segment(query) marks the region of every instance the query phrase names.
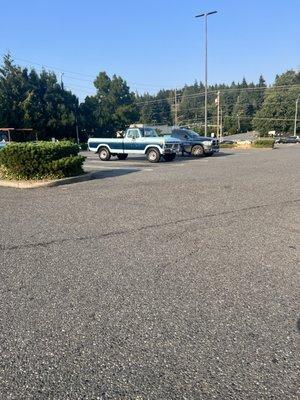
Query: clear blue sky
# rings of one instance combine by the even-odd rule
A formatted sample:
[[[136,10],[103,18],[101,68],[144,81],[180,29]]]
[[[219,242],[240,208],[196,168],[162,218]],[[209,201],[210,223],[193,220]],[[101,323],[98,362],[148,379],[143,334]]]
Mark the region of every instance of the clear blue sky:
[[[204,80],[203,58],[204,54],[204,25],[202,20],[193,17],[201,11],[218,10],[219,14],[209,17],[209,83],[239,81],[245,76],[248,81],[257,81],[261,72],[270,84],[277,73],[300,67],[300,49],[299,32],[300,0],[253,0],[249,1],[235,0],[171,0],[72,0],[0,0],[1,19],[0,28],[0,54],[9,50],[18,64],[42,68],[34,63],[55,67],[58,74],[62,70],[76,72],[81,74],[66,72],[63,78],[66,86],[76,93],[82,99],[93,92],[92,82],[97,73],[104,70],[111,74],[116,73],[125,78],[133,90],[154,92],[162,87],[171,88],[193,82],[195,79]]]

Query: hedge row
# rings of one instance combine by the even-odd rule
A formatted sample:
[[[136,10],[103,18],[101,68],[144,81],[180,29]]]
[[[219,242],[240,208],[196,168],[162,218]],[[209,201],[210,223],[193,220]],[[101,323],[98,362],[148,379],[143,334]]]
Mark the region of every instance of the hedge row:
[[[39,142],[37,143],[14,143],[6,145],[0,152],[0,176],[4,179],[30,180],[47,179],[54,179],[73,176],[82,174],[83,170],[82,166],[85,158],[78,155],[80,149],[76,144],[69,142],[61,142],[57,143],[47,142]]]
[[[259,148],[273,148],[275,144],[275,140],[273,139],[261,138],[256,140],[252,143],[252,147]]]
[[[273,139],[263,138],[259,138],[252,142],[251,145],[252,148],[274,148],[275,142],[275,140]],[[223,148],[237,148],[238,146],[238,144],[234,143],[231,144],[227,143],[220,143],[220,147]]]

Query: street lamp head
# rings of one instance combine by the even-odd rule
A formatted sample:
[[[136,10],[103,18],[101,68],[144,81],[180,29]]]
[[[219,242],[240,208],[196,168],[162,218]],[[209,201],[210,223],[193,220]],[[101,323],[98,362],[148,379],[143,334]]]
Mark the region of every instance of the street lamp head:
[[[196,18],[203,17],[205,16],[206,17],[209,15],[215,14],[218,12],[216,11],[211,11],[213,12],[204,13],[197,15],[196,14]]]

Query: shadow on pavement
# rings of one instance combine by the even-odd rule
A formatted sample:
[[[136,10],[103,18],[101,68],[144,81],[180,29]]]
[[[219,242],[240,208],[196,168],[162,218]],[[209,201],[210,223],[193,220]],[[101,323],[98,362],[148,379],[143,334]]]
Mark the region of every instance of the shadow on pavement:
[[[107,170],[97,171],[93,172],[93,176],[92,180],[95,180],[108,178],[117,177],[129,174],[134,173],[141,171],[141,169],[135,168],[137,169],[132,168],[128,169],[124,168],[125,169]]]
[[[125,162],[126,166],[129,163],[133,165],[139,162],[139,166],[144,167],[148,166],[149,167],[161,164],[170,164],[170,165],[178,163],[182,163],[190,161],[199,162],[210,159],[212,160],[215,158],[230,156],[234,154],[234,153],[225,152],[221,152],[219,153],[209,157],[202,156],[200,157],[195,157],[187,155],[185,156],[177,156],[175,160],[173,161],[165,161],[162,157],[159,163],[150,163],[146,160],[145,156],[138,156],[130,157],[125,160],[120,160],[116,158],[113,158],[108,161],[109,164],[116,164],[116,166],[122,166]],[[98,162],[101,163],[101,161]]]

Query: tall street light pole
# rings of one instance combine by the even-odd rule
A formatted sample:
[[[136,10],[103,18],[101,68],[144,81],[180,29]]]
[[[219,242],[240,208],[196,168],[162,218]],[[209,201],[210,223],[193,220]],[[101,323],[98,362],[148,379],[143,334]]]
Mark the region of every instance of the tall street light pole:
[[[60,75],[60,81],[61,89],[63,89],[64,88],[63,83],[63,76],[64,74],[63,71]]]
[[[294,130],[294,136],[296,136],[297,132],[297,128],[298,112],[298,106],[300,95],[298,95],[298,97],[296,101],[295,117]]]
[[[207,17],[210,15],[215,14],[218,12],[216,11],[211,11],[213,12],[203,13],[201,14],[196,16],[196,18],[203,17],[205,17],[205,136],[207,136],[207,129],[208,125],[207,121],[208,111],[208,36],[207,21]]]

